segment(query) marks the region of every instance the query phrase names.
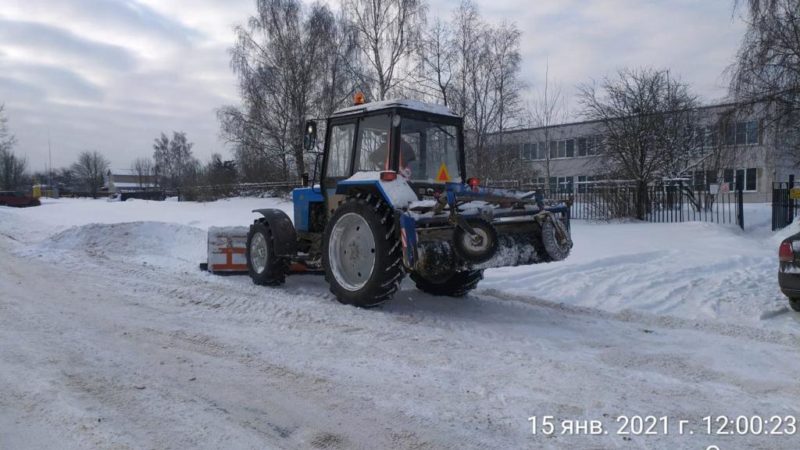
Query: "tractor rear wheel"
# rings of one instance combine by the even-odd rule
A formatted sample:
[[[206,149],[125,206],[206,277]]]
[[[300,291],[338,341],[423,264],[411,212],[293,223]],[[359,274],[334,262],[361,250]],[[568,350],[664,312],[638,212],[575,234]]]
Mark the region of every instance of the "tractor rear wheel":
[[[795,311],[800,312],[800,298],[791,298],[789,299],[790,303],[790,307]]]
[[[411,273],[410,277],[415,283],[418,289],[429,294],[436,296],[442,296],[461,297],[477,287],[478,283],[483,279],[483,270],[474,270],[470,271],[455,272],[439,279],[429,279],[417,273]]]
[[[246,253],[246,258],[249,275],[255,284],[262,285],[279,285],[284,283],[286,274],[288,273],[288,260],[275,254],[273,236],[268,224],[264,220],[258,220],[250,227],[247,238]]]
[[[322,253],[325,276],[331,291],[341,303],[362,307],[374,307],[390,299],[397,290],[404,275],[402,264],[402,252],[392,208],[376,197],[368,195],[349,199],[337,209],[329,221],[324,232]]]

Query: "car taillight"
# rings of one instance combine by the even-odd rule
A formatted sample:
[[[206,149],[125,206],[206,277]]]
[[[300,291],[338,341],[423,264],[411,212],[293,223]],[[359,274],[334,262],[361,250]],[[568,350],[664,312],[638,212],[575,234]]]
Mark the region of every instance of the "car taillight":
[[[472,177],[467,179],[467,183],[470,187],[474,189],[478,187],[480,182],[478,178],[474,177]]]
[[[791,243],[787,241],[781,243],[779,250],[779,261],[784,262],[792,262],[794,259],[794,254]]]
[[[382,171],[380,174],[380,179],[383,181],[394,181],[397,177],[397,173],[393,171]]]

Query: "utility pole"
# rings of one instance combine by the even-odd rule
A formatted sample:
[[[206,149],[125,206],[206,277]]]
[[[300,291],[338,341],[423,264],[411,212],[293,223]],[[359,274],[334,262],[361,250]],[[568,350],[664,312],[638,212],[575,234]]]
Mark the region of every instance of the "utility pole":
[[[49,160],[48,179],[48,190],[53,191],[52,182],[52,159],[51,144],[50,133],[48,129],[48,156]]]

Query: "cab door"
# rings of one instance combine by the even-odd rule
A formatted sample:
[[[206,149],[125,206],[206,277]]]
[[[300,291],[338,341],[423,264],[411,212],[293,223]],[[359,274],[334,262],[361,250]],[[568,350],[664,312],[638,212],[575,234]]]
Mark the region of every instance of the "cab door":
[[[344,200],[344,196],[334,194],[338,182],[351,176],[356,139],[355,141],[357,123],[355,119],[342,121],[330,122],[326,134],[326,142],[327,150],[325,154],[321,183],[328,217],[334,212],[340,202]]]

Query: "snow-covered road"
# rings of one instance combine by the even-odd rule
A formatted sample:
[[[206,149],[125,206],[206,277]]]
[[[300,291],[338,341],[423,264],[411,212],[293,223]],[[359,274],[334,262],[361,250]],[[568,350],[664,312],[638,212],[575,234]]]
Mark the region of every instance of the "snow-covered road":
[[[722,308],[693,317],[678,307],[656,312],[640,306],[643,285],[620,289],[610,306],[601,299],[557,298],[547,276],[597,276],[581,252],[559,275],[557,266],[492,272],[476,294],[463,299],[436,298],[418,292],[407,282],[392,302],[376,310],[362,310],[336,304],[321,277],[292,276],[281,289],[256,287],[245,277],[216,277],[194,270],[203,253],[203,227],[247,223],[249,202],[209,205],[138,202],[127,204],[66,201],[28,210],[0,209],[0,448],[703,448],[714,443],[723,448],[797,448],[798,436],[706,436],[703,416],[800,416],[800,319],[779,308],[773,291],[743,308]],[[597,436],[532,435],[529,416],[601,420],[609,434]],[[671,422],[669,435],[617,436],[619,415],[668,416]],[[634,269],[627,259],[603,264],[608,273]],[[54,224],[51,212],[62,206],[76,214]],[[595,233],[590,225],[576,227],[576,244]],[[745,319],[740,315],[764,307],[774,315]],[[653,249],[627,249],[635,262]],[[677,433],[677,420],[689,420],[684,436]],[[600,225],[609,236],[624,225]],[[141,216],[146,222],[131,223],[132,215]],[[670,274],[668,257],[660,265]],[[686,301],[703,302],[685,293]]]

